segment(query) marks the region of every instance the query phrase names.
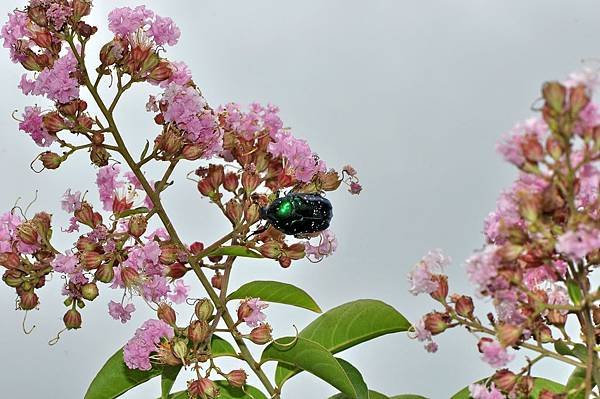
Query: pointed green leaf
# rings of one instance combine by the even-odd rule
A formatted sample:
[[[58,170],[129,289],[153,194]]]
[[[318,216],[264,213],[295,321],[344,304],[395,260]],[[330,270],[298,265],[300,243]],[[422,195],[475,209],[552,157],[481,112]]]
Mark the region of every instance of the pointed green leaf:
[[[356,398],[363,398],[372,399],[369,392],[366,384],[361,374],[353,365],[341,358],[335,358],[338,362],[343,368],[355,389],[354,389],[357,393]]]
[[[565,391],[565,387],[561,384],[543,378],[535,377],[534,380],[534,385],[531,397],[533,399],[537,399],[541,391],[545,389],[555,393],[560,393]],[[450,398],[453,399],[470,399],[469,388],[467,386]],[[486,379],[475,382],[478,383],[483,383]]]
[[[354,399],[368,399],[368,395],[362,396],[366,391],[353,384],[352,377],[356,377],[355,375],[349,376],[345,369],[327,349],[317,343],[311,341],[300,337],[285,337],[277,340],[267,346],[262,355],[261,362],[272,361],[278,361],[293,365],[303,370],[310,372]]]
[[[116,215],[116,218],[119,219],[142,213],[148,213],[149,209],[145,207],[138,207],[140,208],[130,209],[122,212]]]
[[[244,285],[227,297],[228,300],[250,298],[260,298],[264,301],[285,304],[304,308],[321,314],[321,310],[313,298],[308,295],[305,291],[293,285],[274,281],[254,281]]]
[[[299,336],[320,344],[332,353],[337,353],[361,343],[387,334],[405,331],[409,329],[411,324],[396,310],[383,302],[376,300],[363,299],[347,303],[332,309],[320,316],[300,332]],[[280,363],[276,370],[276,383],[281,387],[284,382],[301,371]]]
[[[568,396],[569,399],[583,399],[585,395],[584,387],[586,375],[586,368],[576,368],[570,376],[567,382],[566,389],[567,391],[574,390],[574,392]],[[582,388],[581,389],[577,391],[578,388]]]
[[[583,301],[583,295],[581,290],[578,284],[575,280],[567,280],[566,283],[569,296],[573,302],[576,306],[580,305]]]
[[[211,341],[211,352],[214,358],[226,356],[237,357],[237,353],[234,348],[229,342],[218,336],[213,334]]]
[[[161,399],[167,399],[179,373],[182,367],[181,365],[177,366],[172,366],[164,368],[161,374]]]
[[[255,258],[262,258],[263,256],[259,253],[255,251],[249,249],[243,246],[236,245],[232,246],[225,246],[218,248],[207,256],[233,256]]]
[[[554,346],[556,352],[563,356],[568,355],[573,355],[571,350],[569,346],[562,340],[558,339],[560,340],[555,341]]]
[[[116,398],[131,389],[161,374],[163,368],[159,367],[153,367],[150,371],[133,370],[128,368],[124,362],[122,349],[119,349],[104,365],[93,380],[86,393],[84,399],[111,399]]]
[[[148,140],[146,140],[146,143],[144,147],[140,157],[140,161],[144,159],[146,156],[149,149],[149,146],[150,144]]]
[[[220,390],[220,394],[217,399],[267,399],[267,396],[257,388],[247,385],[245,387],[245,392],[237,388],[232,387],[225,381],[214,381],[219,386]],[[169,396],[168,399],[188,399],[189,397],[187,391],[180,391]]]

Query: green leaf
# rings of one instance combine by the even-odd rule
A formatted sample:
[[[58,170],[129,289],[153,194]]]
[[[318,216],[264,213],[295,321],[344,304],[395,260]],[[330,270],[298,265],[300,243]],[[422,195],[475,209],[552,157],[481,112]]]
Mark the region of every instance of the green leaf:
[[[267,399],[267,396],[262,392],[256,388],[248,385],[245,386],[246,393],[240,389],[232,387],[225,381],[214,381],[219,386],[220,390],[220,394],[217,399]],[[189,397],[187,391],[180,391],[169,396],[168,399],[188,399]]]
[[[213,334],[211,341],[211,352],[214,358],[226,356],[237,357],[237,353],[233,346],[229,342],[218,336]]]
[[[543,378],[536,377],[534,380],[534,384],[531,399],[537,399],[541,391],[545,389],[555,393],[559,393],[564,392],[565,388],[564,386],[558,383]],[[467,386],[450,398],[453,399],[467,399],[471,398],[468,386]],[[477,383],[483,383],[486,379],[477,381]]]
[[[555,341],[554,346],[555,350],[561,355],[566,356],[566,355],[570,355],[572,356],[573,354],[569,346],[563,341],[559,339],[560,340]]]
[[[576,306],[580,305],[583,301],[583,295],[581,290],[578,284],[575,280],[567,280],[566,283],[569,296],[573,302]]]
[[[257,297],[264,301],[285,304],[304,308],[321,314],[321,309],[313,299],[303,290],[293,285],[274,281],[254,281],[244,285],[227,297],[228,300],[237,299],[242,299],[251,297],[255,298]]]
[[[368,395],[363,395],[367,392],[356,386],[356,375],[350,370],[350,377],[347,371],[327,349],[317,343],[311,341],[300,337],[285,337],[277,340],[267,346],[262,355],[261,362],[272,361],[278,361],[293,365],[301,369],[309,372],[333,386],[343,393],[354,399],[368,399]],[[353,383],[351,378],[355,378]]]
[[[581,361],[585,363],[587,360],[588,355],[587,348],[586,346],[578,343],[573,346],[572,353],[572,355],[579,359]]]
[[[570,376],[567,382],[566,389],[567,391],[574,390],[578,388],[583,386],[586,376],[586,368],[576,368]],[[573,394],[569,395],[569,399],[583,399],[585,395],[585,391],[582,387],[582,389]]]
[[[255,258],[262,258],[263,256],[259,253],[255,251],[249,249],[243,246],[235,245],[233,246],[223,246],[210,253],[210,254],[206,256],[233,256]]]
[[[359,344],[386,334],[407,331],[411,325],[398,311],[383,302],[376,300],[363,299],[347,303],[332,309],[320,316],[299,333],[300,337],[305,338],[321,345],[334,354]],[[276,370],[276,383],[281,387],[285,381],[301,371],[288,365],[279,363]]]
[[[146,143],[144,147],[140,157],[140,161],[144,159],[146,156],[149,149],[149,146],[150,144],[148,140],[146,140]]]
[[[181,365],[177,366],[172,366],[164,368],[161,374],[161,399],[167,399],[179,373],[182,367]]]
[[[368,391],[369,393],[369,399],[392,399],[387,396],[377,392],[373,391]],[[335,395],[330,397],[329,399],[350,399],[350,397],[341,393]]]
[[[361,374],[353,365],[341,358],[335,358],[342,367],[346,373],[354,387],[355,392],[357,392],[356,398],[363,398],[372,399],[369,392],[366,384]]]
[[[93,380],[86,393],[84,399],[111,399],[116,398],[131,389],[161,374],[162,368],[154,366],[151,370],[145,371],[129,369],[124,362],[122,349],[119,349],[104,365]]]

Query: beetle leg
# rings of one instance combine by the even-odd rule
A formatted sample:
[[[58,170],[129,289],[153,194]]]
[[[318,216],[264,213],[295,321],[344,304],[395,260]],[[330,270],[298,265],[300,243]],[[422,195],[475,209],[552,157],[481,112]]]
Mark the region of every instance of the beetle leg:
[[[260,227],[255,231],[247,236],[246,239],[247,240],[251,238],[252,236],[260,234],[264,232],[269,228],[270,224],[270,222],[266,222],[264,226]]]

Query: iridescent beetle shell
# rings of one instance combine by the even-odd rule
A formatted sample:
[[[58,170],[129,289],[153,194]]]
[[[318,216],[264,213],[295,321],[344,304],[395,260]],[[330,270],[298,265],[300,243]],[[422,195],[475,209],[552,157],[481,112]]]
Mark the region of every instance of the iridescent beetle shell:
[[[331,202],[319,194],[297,193],[290,193],[283,197],[276,199],[265,208],[262,209],[262,216],[274,227],[278,230],[288,235],[299,235],[313,233],[322,231],[328,228],[333,215]]]

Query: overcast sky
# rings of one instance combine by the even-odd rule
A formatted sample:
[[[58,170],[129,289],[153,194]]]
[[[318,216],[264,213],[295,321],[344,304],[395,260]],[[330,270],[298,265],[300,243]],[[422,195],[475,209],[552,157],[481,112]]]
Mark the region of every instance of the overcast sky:
[[[464,259],[483,244],[482,220],[494,207],[496,196],[516,177],[516,171],[502,162],[494,149],[497,138],[517,121],[527,118],[543,81],[562,78],[582,65],[582,60],[600,56],[600,3],[596,1],[533,0],[377,1],[186,1],[146,0],[146,4],[160,15],[173,17],[183,31],[180,44],[168,52],[168,58],[187,62],[210,104],[268,102],[280,105],[285,126],[291,126],[330,166],[339,167],[350,162],[359,172],[365,190],[358,198],[341,191],[330,196],[336,212],[331,228],[338,235],[339,249],[335,256],[321,263],[298,262],[286,271],[273,262],[242,261],[234,274],[232,288],[252,279],[277,279],[304,287],[325,310],[357,298],[381,298],[413,321],[434,307],[433,301],[407,294],[406,273],[429,248],[442,248],[455,260],[449,270],[451,292],[474,293],[464,274]],[[31,313],[26,324],[38,326],[29,336],[21,331],[23,313],[14,311],[15,290],[0,286],[2,317],[0,382],[4,397],[35,398],[39,397],[80,398],[101,364],[153,313],[138,300],[134,319],[124,326],[108,317],[106,303],[120,295],[105,289],[97,300],[83,310],[84,329],[64,334],[56,347],[46,345],[60,328],[64,309],[59,292],[60,279],[56,278],[41,291],[41,310]],[[435,399],[448,397],[467,384],[490,374],[492,370],[478,359],[475,338],[458,329],[439,337],[440,351],[433,356],[402,334],[384,337],[344,352],[341,356],[359,368],[370,388],[387,394],[416,393]],[[31,209],[52,211],[57,226],[65,226],[68,216],[60,209],[59,198],[67,188],[93,191],[94,172],[84,155],[75,157],[56,173],[33,174],[28,166],[39,150],[10,117],[12,111],[36,103],[47,107],[45,100],[23,97],[16,87],[23,69],[9,62],[7,50],[0,65],[0,104],[2,185],[0,207],[8,211],[19,196],[26,204],[39,189],[39,199]],[[166,195],[166,205],[185,241],[211,242],[226,232],[227,224],[184,177],[193,167],[189,163],[176,174],[177,182]],[[140,150],[143,142],[156,136],[156,129],[143,106],[152,87],[138,87],[126,96],[116,117],[128,143]],[[284,399],[326,398],[336,391],[305,372],[285,384]],[[266,312],[277,336],[293,334],[292,323],[302,328],[315,317],[307,312],[274,304]],[[97,1],[91,20],[101,31],[92,39],[96,48],[110,39],[104,23],[111,6],[139,5],[140,1]],[[126,399],[147,399],[159,395],[158,379],[125,394]],[[564,380],[570,371],[542,362],[535,373]],[[58,243],[67,249],[76,238],[56,233]],[[25,1],[3,0],[2,15]],[[149,169],[149,176],[157,177],[161,169]],[[185,378],[179,378],[177,388],[185,387]],[[195,282],[196,296],[203,295]]]

